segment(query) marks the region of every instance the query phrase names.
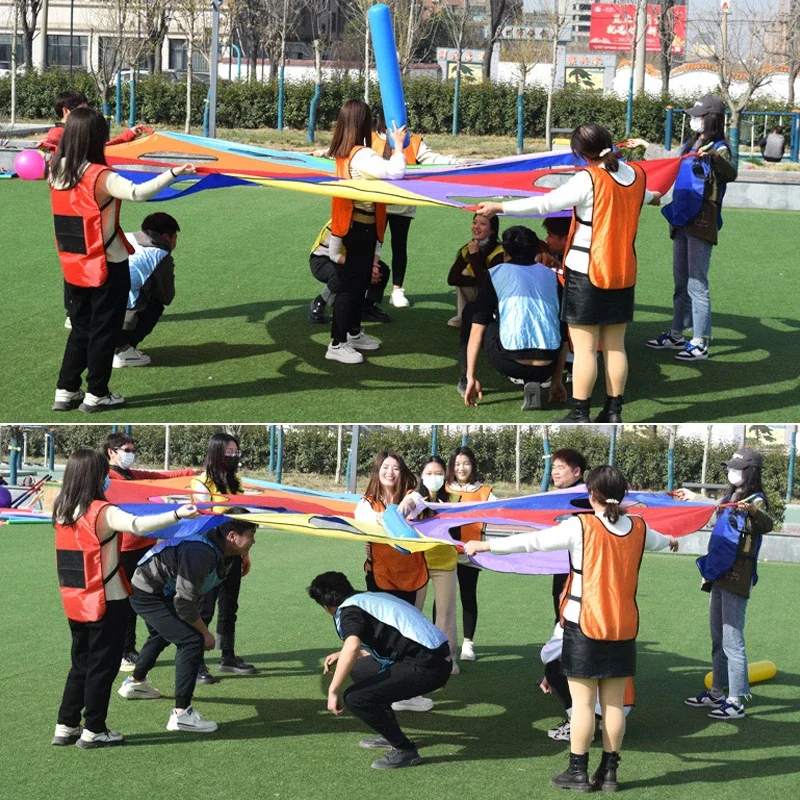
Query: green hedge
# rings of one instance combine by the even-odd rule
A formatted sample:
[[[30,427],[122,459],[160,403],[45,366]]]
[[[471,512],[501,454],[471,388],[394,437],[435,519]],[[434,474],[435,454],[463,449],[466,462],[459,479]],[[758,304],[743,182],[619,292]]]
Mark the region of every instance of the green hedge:
[[[516,88],[509,84],[483,83],[462,86],[459,114],[461,132],[471,135],[516,136]],[[217,122],[221,128],[274,128],[277,124],[277,82],[238,83],[220,80],[218,97]],[[591,120],[606,125],[617,139],[625,134],[626,100],[566,88],[554,97],[553,123],[554,127],[571,128]],[[52,70],[41,74],[35,73],[18,78],[17,114],[24,118],[52,117],[52,102],[56,94],[69,88],[84,91],[92,104],[99,105],[100,97],[91,76],[77,71],[71,81],[67,72]],[[405,79],[404,86],[411,129],[429,133],[450,133],[452,126],[453,85],[428,78]],[[182,125],[185,119],[185,86],[154,76],[137,82],[137,122],[173,127]],[[323,86],[317,114],[319,130],[331,129],[343,101],[363,95],[363,82],[346,76],[341,76]],[[666,101],[660,97],[641,97],[634,102],[633,129],[637,135],[657,141],[663,139]],[[304,129],[308,124],[309,104],[315,88],[311,81],[285,84],[284,124],[289,128]],[[544,138],[546,91],[541,88],[529,88],[525,96],[525,137]],[[193,88],[192,121],[195,126],[201,124],[207,87],[198,83]],[[0,79],[0,114],[8,115],[10,108],[10,79]],[[690,106],[695,98],[672,96],[668,102],[678,108]],[[765,110],[787,110],[784,105],[759,101],[758,108]],[[127,119],[129,88],[123,87],[123,117]],[[376,111],[379,101],[379,87],[373,84],[371,96]]]
[[[284,472],[312,473],[333,476],[336,466],[337,426],[311,425],[284,428]],[[648,437],[626,430],[617,440],[615,462],[635,488],[660,489],[666,485],[668,440],[665,436]],[[479,427],[469,433],[469,445],[476,454],[482,478],[489,483],[515,481],[516,426]],[[395,450],[403,456],[412,470],[417,470],[430,453],[431,434],[415,426],[405,430],[392,427],[373,427],[360,439],[358,472],[365,476],[376,453],[382,450]],[[208,426],[171,426],[170,460],[173,465],[198,467],[203,462],[209,437],[218,429]],[[609,438],[592,430],[582,431],[560,428],[551,436],[551,448],[575,447],[585,454],[590,465],[600,465],[608,461]],[[524,426],[521,435],[521,482],[525,492],[539,491],[543,470],[543,445],[540,429],[535,426]],[[783,447],[765,450],[764,483],[776,515],[782,518],[788,468],[788,454]],[[269,459],[269,426],[246,425],[241,427],[240,443],[243,453],[243,470],[267,470]],[[703,444],[700,439],[679,437],[676,442],[675,461],[675,483],[700,482]],[[100,447],[109,429],[103,426],[62,426],[56,432],[57,451],[61,460],[78,447]],[[134,426],[139,463],[158,467],[164,463],[164,426]],[[726,471],[722,464],[736,448],[736,442],[713,444],[709,457],[708,482],[725,483]],[[439,432],[438,451],[445,459],[461,441],[461,434]],[[43,436],[30,435],[28,448],[29,458],[42,458]],[[351,429],[347,425],[343,429],[344,456],[349,452]]]

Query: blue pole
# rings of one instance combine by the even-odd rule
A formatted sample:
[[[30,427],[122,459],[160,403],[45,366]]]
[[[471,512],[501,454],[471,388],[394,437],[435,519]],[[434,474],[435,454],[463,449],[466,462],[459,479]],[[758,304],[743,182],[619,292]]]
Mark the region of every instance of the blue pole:
[[[522,153],[524,149],[524,96],[522,93],[518,93],[517,98],[517,150],[518,154]]]
[[[130,128],[135,127],[136,117],[136,102],[135,98],[136,90],[136,82],[135,71],[132,71],[131,78],[129,85],[130,96],[129,97],[129,116],[128,123]]]
[[[282,132],[283,129],[284,84],[284,66],[282,63],[279,72],[278,90],[277,129]]]
[[[786,500],[787,504],[792,501],[794,487],[796,454],[797,442],[797,425],[794,425],[792,431],[790,443],[789,463],[788,474]]]
[[[275,464],[275,425],[270,425],[270,432],[269,455],[269,463],[268,468],[271,473],[274,472]]]
[[[122,90],[121,73],[119,70],[116,75],[116,115],[115,120],[117,125],[122,125]]]
[[[118,430],[119,426],[115,424],[116,425],[112,425],[111,430],[112,434],[114,434],[118,432]]]
[[[230,47],[231,50],[235,51],[236,55],[237,63],[237,81],[241,79],[241,51],[239,47],[235,44],[231,42]]]
[[[283,459],[284,453],[284,432],[282,424],[278,429],[277,456],[277,463],[275,473],[275,481],[280,484],[282,480]]]
[[[543,432],[543,442],[544,462],[542,479],[539,491],[544,492],[548,491],[549,487],[551,473],[552,459],[549,435],[549,428],[545,424]]]
[[[460,69],[457,69],[455,77],[453,111],[452,135],[454,136],[458,135],[459,123],[460,84],[461,78]],[[458,63],[456,67],[460,66]]]
[[[210,131],[210,89],[204,102],[203,123],[203,137],[208,138]]]
[[[55,430],[51,430],[49,434],[48,445],[48,470],[52,473],[55,468]]]
[[[800,110],[792,110],[792,132],[790,138],[790,161],[797,163],[800,157]]]
[[[631,75],[629,85],[629,89],[627,101],[626,120],[626,136],[630,136],[632,128],[633,104],[634,87],[633,64],[631,66]]]
[[[124,427],[124,431],[126,435],[131,436],[132,431],[132,427],[129,423]]]
[[[20,446],[16,438],[11,438],[9,445],[9,481],[12,486],[17,485],[17,479],[18,461],[20,450]]]
[[[352,425],[351,446],[347,464],[346,475],[346,481],[347,491],[355,494],[357,485],[358,453],[359,449],[360,429],[359,425]]]
[[[740,141],[739,136],[740,131],[738,126],[729,128],[729,139],[731,146],[731,153],[734,164],[738,164],[739,156],[739,145]]]
[[[110,128],[111,116],[111,104],[107,101],[103,101],[103,114],[106,119],[107,123],[109,123]]]
[[[608,464],[612,466],[614,465],[616,444],[617,434],[617,425],[612,425],[609,449]]]
[[[667,474],[667,491],[672,492],[674,488],[674,438],[672,435],[670,438],[668,453]]]
[[[674,109],[673,106],[667,106],[666,109],[665,136],[665,149],[671,150],[673,130],[673,113]]]
[[[464,447],[468,446],[468,432],[465,430],[462,434],[461,442],[461,446]]]
[[[431,442],[431,455],[437,455],[438,447],[438,425],[432,425]]]
[[[317,107],[319,102],[321,91],[321,85],[319,84],[315,86],[315,91],[310,103],[309,117],[307,137],[307,142],[312,145],[315,141],[315,130]]]

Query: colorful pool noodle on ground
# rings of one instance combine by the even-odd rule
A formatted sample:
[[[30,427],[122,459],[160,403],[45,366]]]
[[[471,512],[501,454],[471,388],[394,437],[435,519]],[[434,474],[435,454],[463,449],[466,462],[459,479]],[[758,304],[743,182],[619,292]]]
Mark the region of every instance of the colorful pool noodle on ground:
[[[387,130],[391,128],[392,124],[401,127],[407,124],[406,108],[390,9],[385,4],[377,4],[370,8],[368,14],[383,107]],[[410,136],[407,132],[405,144],[406,147],[410,140]]]

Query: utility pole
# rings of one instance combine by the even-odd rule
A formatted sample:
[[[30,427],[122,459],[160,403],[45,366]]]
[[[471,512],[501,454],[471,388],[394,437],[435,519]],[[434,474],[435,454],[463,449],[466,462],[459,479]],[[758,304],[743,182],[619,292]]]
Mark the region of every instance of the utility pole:
[[[637,12],[636,27],[636,48],[634,84],[634,95],[639,96],[644,92],[646,68],[646,37],[648,19],[647,16],[647,0],[638,0],[636,12]]]
[[[211,0],[212,20],[212,27],[211,50],[209,60],[210,86],[208,95],[209,99],[208,132],[209,137],[216,138],[216,119],[218,72],[219,33],[220,11],[222,0]]]

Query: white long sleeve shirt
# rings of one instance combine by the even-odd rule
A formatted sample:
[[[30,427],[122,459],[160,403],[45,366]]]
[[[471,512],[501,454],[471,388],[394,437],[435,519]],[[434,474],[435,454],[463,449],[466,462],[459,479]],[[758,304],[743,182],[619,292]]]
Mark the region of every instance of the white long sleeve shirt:
[[[574,516],[552,528],[490,540],[490,552],[498,554],[525,552],[569,550],[572,565],[575,570],[582,570],[583,540],[583,532],[580,517]],[[646,532],[644,550],[655,551],[669,547],[669,538],[649,528],[645,522]],[[632,525],[630,517],[625,515],[612,525],[603,515],[597,517],[610,533],[621,536],[630,532]],[[580,603],[569,599],[564,609],[564,618],[575,623],[579,622]],[[582,597],[582,576],[575,571],[570,594],[576,597]]]
[[[503,214],[513,215],[536,214],[548,215],[558,211],[574,208],[579,218],[590,223],[593,217],[594,189],[592,180],[588,171],[582,170],[560,186],[542,195],[503,202]],[[577,246],[588,249],[591,244],[592,227],[578,224],[573,243],[575,246],[568,251],[565,262],[566,267],[588,275],[589,253],[583,250],[578,250]],[[618,173],[609,173],[616,182],[623,186],[629,186],[635,181],[635,172],[628,164],[620,163]],[[643,205],[648,204],[653,198],[653,194],[645,189]]]

